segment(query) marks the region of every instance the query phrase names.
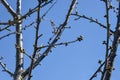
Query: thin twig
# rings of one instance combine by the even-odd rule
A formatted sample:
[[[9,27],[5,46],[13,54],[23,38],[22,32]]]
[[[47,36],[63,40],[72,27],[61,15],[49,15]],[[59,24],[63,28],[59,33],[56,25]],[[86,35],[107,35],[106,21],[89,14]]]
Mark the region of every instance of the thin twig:
[[[58,1],[55,1],[51,6],[43,15],[41,18],[43,19],[43,16],[44,18],[53,7],[56,3]]]
[[[49,4],[53,2],[55,0],[50,0],[41,5],[41,9],[42,8]],[[58,0],[56,0],[56,1],[57,1]]]
[[[0,64],[3,69],[3,71],[4,71],[10,75],[12,77],[15,75],[6,68],[6,64],[5,64],[0,61]]]
[[[38,9],[39,5],[38,5],[32,9],[28,9],[30,10],[25,14],[22,16],[20,20],[21,20],[25,19],[31,15],[35,12],[39,10]],[[52,1],[47,2],[40,7],[41,8],[42,8],[53,1],[54,0],[50,0]]]
[[[71,41],[63,42],[55,44],[52,46],[54,47],[62,45],[68,46],[68,45],[76,42],[79,41],[83,40],[83,37],[81,36],[79,37],[75,40]],[[40,50],[39,49],[41,50],[43,48],[50,47],[50,45],[42,45],[36,49]]]
[[[60,27],[60,31],[58,33],[55,38],[50,45],[50,47],[49,47],[44,51],[46,52],[42,52],[44,53],[37,59],[33,65],[33,69],[38,65],[39,65],[40,62],[45,58],[52,48],[53,46],[58,40],[62,34],[65,28],[65,26],[66,26],[68,21],[73,9],[74,9],[76,2],[76,0],[72,0],[72,1],[71,5],[67,14],[67,16],[65,20],[62,25],[63,26],[58,26]],[[27,76],[29,74],[30,68],[29,66],[23,74],[23,77]]]
[[[12,27],[9,25],[5,27],[1,29],[0,28],[0,32],[6,30],[8,30],[8,28]]]
[[[107,27],[96,19],[93,19],[91,16],[90,18],[84,15],[74,14],[70,14],[75,16],[79,17],[74,20],[77,20],[81,18],[83,18],[89,20],[91,22],[93,22],[106,29],[107,29]],[[114,34],[114,31],[110,30],[110,34]]]
[[[25,14],[22,16],[20,20],[26,19],[28,17],[38,10],[38,5],[32,9],[28,9],[30,10]]]
[[[16,32],[13,32],[9,33],[1,37],[0,36],[0,40],[13,34],[16,34]]]
[[[32,22],[28,25],[24,25],[26,26],[21,29],[25,30],[27,29],[27,28],[32,26],[35,22],[34,21]]]
[[[1,22],[0,20],[0,25],[9,25],[9,23],[7,22]]]
[[[95,72],[89,80],[91,80],[96,77],[97,73],[100,72],[101,69],[105,63],[105,61],[104,61]]]

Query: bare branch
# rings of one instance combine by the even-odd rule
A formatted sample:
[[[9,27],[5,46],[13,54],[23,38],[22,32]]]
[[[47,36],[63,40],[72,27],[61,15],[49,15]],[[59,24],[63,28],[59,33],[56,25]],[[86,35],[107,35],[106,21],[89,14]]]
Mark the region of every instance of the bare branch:
[[[0,32],[6,30],[10,31],[9,30],[8,28],[12,26],[9,25],[5,27],[1,29],[0,28]]]
[[[43,54],[43,55],[45,58],[53,46],[60,38],[60,37],[62,34],[65,28],[65,26],[66,26],[68,21],[73,9],[74,9],[76,2],[76,0],[73,0],[70,7],[65,20],[62,25],[59,26],[59,31],[54,40],[51,42],[50,47],[47,48]],[[37,64],[36,63],[34,67],[37,66],[38,62],[40,62],[42,60],[39,61],[39,58]]]
[[[8,11],[9,13],[10,11],[10,13],[13,17],[14,18],[17,16],[15,12],[12,8],[8,3],[6,0],[1,0],[2,4],[5,6]]]
[[[43,17],[47,15],[47,14],[53,7],[56,3],[57,1],[53,3],[49,9],[45,12],[41,18],[43,19]]]
[[[1,22],[0,20],[0,25],[9,25],[8,22]]]
[[[105,61],[104,61],[95,72],[89,80],[91,80],[96,77],[97,73],[101,71],[101,69],[105,63]]]
[[[78,41],[82,41],[83,40],[83,36],[79,36],[76,40],[64,42],[58,43],[53,45],[53,47],[59,46],[62,45],[68,46],[70,44],[74,43]],[[50,47],[50,45],[42,45],[36,49],[39,50],[40,49],[41,50],[43,48]]]
[[[36,28],[35,40],[34,45],[34,51],[32,57],[29,71],[28,76],[28,80],[32,79],[31,78],[31,74],[33,69],[33,65],[35,61],[34,60],[35,56],[37,52],[38,41],[39,37],[38,38],[39,34],[39,29],[41,20],[40,17],[40,10],[41,2],[38,0],[38,8],[37,15]]]
[[[42,8],[49,4],[53,2],[55,0],[49,0],[51,1],[46,1],[45,3],[41,5],[41,9]],[[56,1],[57,1],[58,0],[56,0]]]
[[[74,14],[70,14],[76,16],[77,16],[79,17],[74,20],[77,20],[81,18],[83,18],[89,20],[91,22],[93,22],[106,29],[108,28],[96,19],[93,19],[91,16],[90,18],[84,15]],[[109,34],[114,34],[114,30],[113,32],[111,29]]]
[[[68,12],[65,20],[62,25],[59,26],[59,31],[55,38],[50,45],[45,51],[46,52],[42,52],[44,53],[35,61],[33,65],[33,69],[38,65],[39,65],[40,62],[45,58],[52,48],[54,44],[58,41],[64,30],[66,25],[67,25],[67,23],[71,14],[73,9],[74,9],[76,2],[76,0],[72,0],[72,2]],[[28,69],[27,67],[27,70],[23,73],[23,77],[24,77],[29,74],[29,72],[31,68],[30,66]]]
[[[106,12],[105,16],[106,20],[107,30],[106,43],[106,51],[105,60],[105,64],[102,76],[101,75],[101,80],[104,80],[105,72],[106,74],[106,69],[108,65],[108,61],[109,49],[109,43],[110,33],[109,35],[110,28],[109,15],[109,11],[108,2],[109,1],[105,0]]]
[[[0,37],[0,40],[13,34],[16,34],[16,32],[13,32],[9,33],[5,35]]]
[[[26,14],[22,16],[20,20],[25,19],[38,10],[38,5],[32,9],[29,9],[29,10]]]
[[[32,9],[28,9],[30,10],[25,14],[22,16],[20,20],[25,19],[31,15],[35,12],[39,10],[38,9],[39,5],[38,5]],[[40,7],[41,8],[52,2],[54,0],[50,0],[52,1],[47,2]]]
[[[21,29],[25,30],[27,29],[27,28],[32,26],[35,22],[31,22],[29,25],[24,25],[26,26]]]
[[[5,64],[0,61],[0,64],[3,69],[3,71],[4,71],[10,75],[12,77],[15,75],[7,69],[6,64]]]
[[[104,79],[105,80],[110,80],[111,75],[113,70],[114,61],[115,59],[118,46],[119,42],[120,32],[120,1],[119,3],[119,12],[117,20],[117,24],[116,29],[114,35],[114,39],[112,44],[112,48],[110,52],[110,57],[108,59],[108,65],[106,67],[106,73]]]

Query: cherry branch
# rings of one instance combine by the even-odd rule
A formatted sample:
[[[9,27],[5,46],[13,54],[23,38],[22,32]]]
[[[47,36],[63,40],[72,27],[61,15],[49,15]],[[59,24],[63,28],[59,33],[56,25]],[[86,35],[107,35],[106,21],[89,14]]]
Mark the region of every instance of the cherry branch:
[[[83,40],[83,36],[79,36],[76,40],[64,42],[58,43],[53,45],[53,47],[59,46],[62,45],[68,46],[68,45],[76,42],[79,41],[79,42]],[[48,45],[42,45],[36,49],[41,50],[43,48],[50,47],[49,43]]]
[[[59,31],[55,38],[50,44],[50,46],[44,51],[46,52],[42,52],[44,53],[35,61],[33,65],[33,69],[38,65],[39,65],[40,62],[45,58],[52,48],[55,43],[60,39],[60,37],[62,34],[65,28],[65,26],[66,26],[68,21],[73,9],[74,9],[76,2],[76,0],[72,0],[72,3],[71,4],[68,12],[65,20],[62,25],[59,26]],[[23,78],[24,77],[28,75],[31,68],[29,66],[23,74]]]
[[[13,32],[9,33],[1,37],[0,36],[0,40],[13,34],[16,34],[16,32]]]
[[[15,12],[12,8],[8,3],[6,0],[1,0],[1,3],[5,6],[8,11],[8,13],[9,11],[11,15],[15,18],[17,16]]]
[[[102,76],[101,75],[101,80],[104,80],[104,77],[107,70],[106,69],[108,65],[108,61],[109,49],[109,43],[110,33],[109,35],[110,28],[109,15],[109,10],[108,1],[106,0],[105,0],[104,4],[105,2],[106,12],[105,16],[106,20],[107,30],[106,43],[106,50],[105,59],[105,63]]]
[[[43,19],[43,17],[47,15],[47,14],[53,7],[56,3],[57,1],[53,3],[50,7],[43,15],[41,18]]]
[[[111,75],[113,70],[114,62],[116,55],[119,42],[120,32],[120,3],[119,1],[119,6],[118,4],[119,8],[118,6],[119,11],[117,19],[117,23],[116,28],[114,35],[114,39],[112,44],[112,48],[110,52],[110,57],[108,59],[108,65],[106,67],[106,73],[104,79],[105,80],[110,80]]]
[[[97,77],[97,73],[102,71],[101,70],[101,69],[105,63],[105,61],[104,61],[95,72],[89,80],[91,80],[96,77]]]
[[[42,8],[49,4],[53,2],[55,0],[49,0],[51,1],[46,1],[45,3],[41,5],[41,9]],[[58,0],[56,0],[56,1],[57,1]]]
[[[0,25],[9,25],[8,22],[1,22],[0,20]]]
[[[28,17],[30,17],[30,14],[31,16],[34,12],[38,11],[38,9],[39,5],[38,5],[32,9],[28,9],[30,10],[25,14],[22,16],[20,20],[25,19]],[[54,0],[50,0],[52,1],[49,1],[43,4],[40,8],[41,8],[52,2]]]
[[[6,64],[5,64],[0,61],[0,64],[3,69],[3,71],[4,71],[10,75],[12,77],[15,75],[7,69]]]
[[[26,26],[21,29],[25,30],[29,27],[31,27],[34,23],[35,25],[35,21],[32,22],[28,25],[24,25]]]
[[[74,20],[77,20],[81,18],[83,18],[89,20],[91,22],[93,22],[106,29],[107,29],[107,27],[96,19],[93,19],[91,16],[90,18],[84,15],[80,15],[78,13],[72,14],[71,15],[79,17]],[[110,34],[114,34],[114,31],[110,30]]]
[[[39,34],[40,23],[41,21],[40,16],[40,12],[41,8],[40,10],[41,3],[42,2],[38,0],[38,7],[37,16],[36,27],[35,40],[34,45],[34,49],[31,61],[30,66],[30,68],[28,74],[28,80],[32,79],[31,78],[32,71],[33,69],[33,65],[35,61],[34,59],[36,55],[37,51],[38,42],[39,36],[38,38]]]
[[[6,30],[11,31],[7,28],[12,27],[9,25],[5,27],[0,29],[0,32]]]

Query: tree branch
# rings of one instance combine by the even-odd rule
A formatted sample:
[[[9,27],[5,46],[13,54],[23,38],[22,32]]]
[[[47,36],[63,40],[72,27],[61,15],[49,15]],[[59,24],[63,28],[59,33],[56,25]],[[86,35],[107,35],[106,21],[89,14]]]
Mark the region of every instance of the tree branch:
[[[104,80],[105,72],[106,74],[106,69],[108,65],[108,61],[109,49],[109,43],[110,33],[109,34],[110,30],[109,15],[109,11],[108,0],[105,0],[106,13],[105,16],[106,20],[107,30],[106,43],[106,52],[105,59],[105,63],[102,76],[101,75],[101,80]]]
[[[12,8],[8,3],[6,0],[1,0],[2,4],[5,6],[8,11],[9,13],[10,11],[10,13],[13,17],[14,18],[17,16],[15,12]]]
[[[64,42],[58,43],[53,45],[53,47],[59,46],[62,45],[68,46],[68,45],[76,42],[79,41],[79,42],[83,40],[83,36],[79,36],[76,40]],[[41,50],[43,48],[50,47],[50,45],[42,45],[36,49]]]
[[[101,71],[101,69],[105,63],[105,61],[104,61],[95,72],[89,80],[91,80],[96,77],[97,77],[97,73]]]
[[[25,19],[34,13],[34,12],[38,11],[38,9],[39,5],[38,5],[32,9],[29,9],[29,11],[27,13],[22,16],[20,20]],[[41,6],[39,7],[41,8],[52,2],[54,0],[50,0],[52,1],[47,2]]]
[[[79,17],[74,20],[77,20],[81,18],[83,18],[89,20],[91,22],[93,22],[106,29],[108,28],[100,22],[96,19],[96,20],[91,17],[90,18],[84,15],[80,15],[75,13],[76,14],[70,14],[76,16],[77,16]],[[109,34],[114,34],[114,30],[113,32],[111,29]]]
[[[58,1],[54,2],[46,12],[45,12],[41,18],[43,19],[47,14],[53,7],[56,3]]]
[[[32,79],[31,78],[31,75],[33,68],[35,60],[34,61],[37,51],[38,42],[39,36],[38,38],[39,34],[39,29],[41,20],[40,15],[40,11],[41,1],[38,0],[38,8],[37,15],[36,28],[35,40],[34,45],[34,51],[32,57],[29,71],[28,76],[28,80]]]
[[[16,32],[13,32],[9,33],[5,35],[0,37],[0,40],[13,34],[18,34]]]
[[[33,69],[38,65],[39,65],[40,62],[47,56],[49,52],[52,48],[54,44],[58,41],[64,30],[66,25],[67,25],[67,23],[72,12],[72,11],[74,8],[77,0],[72,0],[72,3],[71,4],[68,12],[65,20],[62,25],[59,26],[59,31],[55,38],[50,44],[50,46],[44,51],[46,52],[42,52],[44,53],[35,61],[33,65]],[[29,72],[30,68],[31,67],[27,68],[27,70],[23,73],[23,77],[27,76]]]
[[[7,29],[12,26],[9,25],[5,27],[1,29],[0,28],[0,32],[5,30],[9,30]]]
[[[1,22],[0,20],[0,25],[9,25],[8,22]]]
[[[15,75],[6,68],[6,64],[5,64],[0,61],[0,64],[3,69],[3,71],[4,71],[10,75],[12,77]]]
[[[21,6],[22,0],[17,0],[16,6],[17,4],[16,9],[17,18],[15,18],[15,21],[18,20],[17,24],[16,22],[16,26],[15,29],[16,27],[16,32],[20,34],[16,34],[16,47],[17,45],[16,50],[16,63],[14,75],[14,80],[22,80],[23,78],[22,79],[22,74],[24,70],[24,59],[23,61],[24,57],[23,50],[24,50],[23,45],[23,40],[22,27],[22,20],[20,20],[21,18]]]
[[[116,29],[114,35],[114,39],[112,44],[112,48],[110,52],[110,57],[108,59],[108,64],[106,68],[106,72],[104,80],[110,80],[111,75],[113,70],[114,61],[115,59],[118,46],[119,42],[120,32],[120,1],[119,3],[119,9],[118,7],[119,11],[119,12],[117,20],[117,24]]]
[[[38,5],[32,9],[28,9],[30,10],[25,14],[22,16],[20,20],[25,19],[38,10]]]

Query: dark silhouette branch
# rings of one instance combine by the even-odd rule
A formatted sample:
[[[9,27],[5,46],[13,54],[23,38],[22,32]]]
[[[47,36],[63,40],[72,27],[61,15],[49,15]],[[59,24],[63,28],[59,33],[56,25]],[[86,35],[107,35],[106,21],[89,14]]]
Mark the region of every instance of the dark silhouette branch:
[[[91,16],[90,18],[84,15],[79,15],[78,13],[76,14],[77,13],[71,15],[73,15],[79,17],[74,20],[79,20],[77,19],[83,18],[89,20],[91,22],[93,22],[97,24],[103,28],[107,29],[107,27],[96,19],[93,19]],[[109,34],[114,34],[114,31],[110,30]]]
[[[76,13],[72,13],[73,9],[74,9],[76,4],[77,4],[77,0],[72,0],[68,11],[64,21],[58,26],[56,26],[55,22],[52,20],[50,20],[51,25],[53,29],[51,32],[52,32],[52,36],[50,36],[48,40],[48,44],[39,46],[39,40],[43,34],[39,34],[40,26],[40,22],[41,24],[42,20],[45,20],[45,17],[50,11],[56,3],[58,1],[52,0],[38,0],[38,4],[34,7],[33,8],[28,10],[28,12],[22,16],[21,13],[21,0],[17,0],[17,11],[15,12],[11,6],[10,6],[6,0],[0,0],[0,1],[5,7],[8,11],[13,17],[13,20],[8,19],[8,22],[1,22],[0,20],[0,25],[4,25],[1,27],[0,28],[0,32],[8,30],[8,34],[3,34],[5,35],[0,36],[0,40],[13,34],[16,34],[16,44],[14,45],[18,46],[16,48],[16,68],[14,73],[11,72],[7,69],[6,64],[5,64],[0,61],[0,65],[3,69],[3,71],[4,71],[14,78],[14,80],[23,80],[27,77],[28,80],[31,80],[32,76],[32,71],[40,64],[43,59],[47,57],[47,55],[51,52],[53,48],[56,48],[56,46],[67,46],[70,44],[83,40],[83,37],[81,36],[77,37],[77,39],[71,41],[62,42],[58,43],[58,42],[61,38],[61,36],[65,30],[65,29],[69,28],[70,29],[67,25],[69,21],[71,15],[77,17],[73,20],[78,20],[82,18],[87,20],[98,25],[103,28],[107,31],[106,40],[102,42],[105,44],[106,48],[105,58],[104,62],[99,61],[100,64],[96,71],[94,73],[89,80],[91,80],[96,77],[98,73],[101,73],[101,80],[110,80],[111,75],[114,68],[113,67],[115,59],[118,46],[118,45],[120,41],[120,1],[119,4],[119,12],[117,16],[117,23],[115,31],[111,30],[110,27],[111,27],[110,24],[109,18],[110,18],[109,14],[109,10],[113,8],[112,4],[111,6],[110,4],[111,0],[100,0],[103,1],[105,3],[106,9],[106,13],[104,17],[106,19],[106,23],[105,25],[101,22],[98,21],[98,20],[91,17],[86,17],[88,16],[78,14],[77,10]],[[33,24],[36,24],[36,26],[34,26],[35,30],[36,30],[35,33],[34,49],[32,53],[32,56],[30,55],[26,52],[25,51],[23,47],[23,40],[22,31],[27,29],[29,27],[33,26]],[[22,26],[22,21],[29,17],[36,12],[37,14],[37,16],[36,21],[34,21],[23,27]],[[30,64],[26,70],[25,71],[23,66],[24,64],[23,59],[24,59],[23,55],[26,55],[31,60]],[[42,16],[40,13],[42,8],[48,5],[49,4],[51,4],[44,14]],[[113,35],[112,46],[109,46],[110,42],[110,36]],[[11,28],[12,26],[16,26],[16,31],[13,32]],[[42,48],[45,51],[43,52],[42,53]],[[40,55],[36,57],[37,54],[41,54]],[[56,1],[53,3],[51,2]],[[115,6],[114,9],[115,11]],[[0,59],[1,61],[1,57]]]
[[[71,4],[68,12],[65,20],[62,25],[59,26],[59,31],[55,38],[50,44],[50,46],[45,50],[46,51],[42,53],[44,54],[40,54],[42,55],[35,61],[33,65],[33,70],[38,64],[39,66],[39,64],[48,54],[51,50],[53,46],[60,38],[60,37],[62,34],[65,28],[65,26],[66,26],[68,21],[73,9],[74,9],[76,2],[76,0],[72,0],[72,3]],[[31,67],[27,68],[25,72],[23,73],[23,77],[25,77],[29,74],[30,68]]]
[[[99,72],[103,73],[101,71],[102,66],[103,67],[105,63],[105,61],[104,61],[95,72],[89,80],[91,80],[96,77],[97,77],[97,73]]]
[[[12,77],[15,75],[10,71],[7,69],[6,64],[5,64],[0,61],[0,64],[3,69],[3,71],[7,73]]]
[[[1,22],[0,20],[0,25],[9,25],[8,22]]]
[[[8,28],[12,27],[9,25],[4,28],[0,29],[0,32],[5,30],[9,31],[9,33],[0,37],[0,41],[1,40],[11,35],[16,34],[21,34],[17,32],[13,32],[9,29]],[[27,25],[23,28],[21,29],[23,30],[27,30],[25,29],[33,25],[35,22],[30,23],[32,24]]]
[[[38,0],[38,8],[37,15],[36,28],[35,40],[34,45],[34,51],[32,57],[29,71],[28,76],[28,80],[32,79],[31,78],[31,74],[33,69],[33,67],[35,60],[34,61],[35,57],[35,56],[37,52],[38,41],[39,37],[38,38],[39,34],[39,29],[41,20],[40,17],[40,11],[41,1]]]
[[[106,44],[106,52],[105,59],[105,63],[103,71],[101,78],[101,80],[104,80],[105,72],[106,74],[106,69],[108,64],[108,60],[109,48],[109,43],[110,33],[109,34],[110,30],[109,15],[109,9],[108,2],[109,1],[105,0],[104,4],[105,2],[106,12],[106,13],[104,17],[106,18],[107,31]]]
[[[42,3],[41,7],[42,8],[49,4],[53,2],[55,0],[48,0],[50,1],[46,1],[45,4],[43,1],[43,5]],[[57,1],[58,0],[56,0],[56,1]]]
[[[29,16],[31,15],[35,12],[38,11],[38,5],[32,9],[28,9],[30,10],[25,14],[22,16],[20,20],[26,19],[27,17],[31,17]]]
[[[35,24],[35,21],[32,22],[28,25],[26,25],[21,29],[25,30],[30,27],[34,24]]]
[[[83,40],[83,36],[79,36],[76,40],[64,42],[58,43],[53,45],[53,47],[59,46],[63,45],[68,46],[68,45],[79,41],[79,42]],[[43,48],[50,47],[49,43],[48,45],[42,45],[36,49],[41,50]]]
[[[57,1],[53,3],[49,9],[45,12],[41,18],[43,19],[53,7],[56,3]]]
[[[10,11],[10,13],[13,17],[14,18],[17,16],[15,12],[12,8],[8,3],[6,0],[1,0],[1,3],[5,6],[8,11],[9,13]]]
[[[5,27],[0,29],[0,32],[6,30],[10,31],[9,30],[8,28],[12,27],[9,25]]]
[[[0,40],[11,35],[16,34],[18,34],[16,32],[12,32],[10,33],[9,33],[5,35],[0,37]]]
[[[22,16],[20,20],[26,19],[27,17],[31,17],[29,16],[31,15],[35,12],[39,10],[38,9],[39,5],[38,5],[32,9],[28,9],[30,10],[25,14]],[[41,6],[39,7],[42,8],[52,2],[53,0],[50,1],[45,3]]]
[[[108,59],[108,65],[106,67],[106,72],[104,80],[110,80],[111,75],[113,70],[114,61],[115,59],[118,46],[119,42],[120,32],[120,1],[119,4],[119,11],[117,19],[117,24],[116,29],[114,35],[114,39],[112,44],[112,48],[110,52],[110,57]]]

